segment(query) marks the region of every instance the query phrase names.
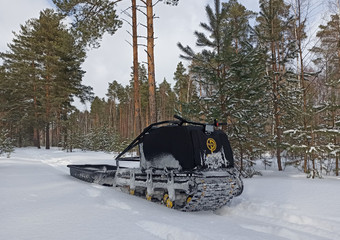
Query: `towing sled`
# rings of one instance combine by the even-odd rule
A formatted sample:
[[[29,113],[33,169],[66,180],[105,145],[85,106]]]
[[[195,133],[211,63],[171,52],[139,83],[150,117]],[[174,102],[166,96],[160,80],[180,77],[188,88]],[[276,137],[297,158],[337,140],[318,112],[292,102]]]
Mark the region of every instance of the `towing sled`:
[[[215,210],[227,204],[232,198],[241,194],[243,190],[243,184],[239,172],[235,169],[233,155],[227,135],[221,130],[217,128],[219,123],[206,124],[188,121],[175,115],[176,121],[165,121],[152,124],[148,127],[123,151],[116,158],[116,166],[110,165],[68,165],[72,176],[87,182],[116,187],[127,193],[141,197],[151,201],[162,203],[168,207],[184,211]],[[124,154],[136,146],[139,146],[140,157],[123,157]],[[119,166],[122,161],[139,162],[139,167],[133,168]]]

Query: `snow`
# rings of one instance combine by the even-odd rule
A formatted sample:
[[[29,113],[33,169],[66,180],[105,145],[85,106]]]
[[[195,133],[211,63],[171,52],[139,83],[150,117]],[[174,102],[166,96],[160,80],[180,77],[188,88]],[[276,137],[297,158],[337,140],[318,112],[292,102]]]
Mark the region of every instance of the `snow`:
[[[290,239],[303,240],[331,240],[340,239],[340,177],[325,177],[321,179],[309,179],[292,168],[286,168],[285,173],[274,170],[261,170],[263,176],[244,180],[245,189],[242,195],[234,199],[230,205],[214,212],[196,212],[192,213],[180,212],[124,193],[116,189],[83,182],[70,176],[66,164],[114,164],[113,155],[100,152],[77,152],[67,153],[57,149],[48,150],[29,148],[15,149],[10,158],[0,157],[0,227],[0,239],[79,239],[83,240],[90,239],[163,239],[167,240],[182,239],[228,239],[239,240],[243,239],[262,240]]]
[[[226,162],[224,157],[224,153],[223,146],[219,152],[218,152],[207,154],[203,157],[207,158],[204,161],[204,162],[208,167],[208,168],[212,169],[216,169],[221,168],[224,163]]]

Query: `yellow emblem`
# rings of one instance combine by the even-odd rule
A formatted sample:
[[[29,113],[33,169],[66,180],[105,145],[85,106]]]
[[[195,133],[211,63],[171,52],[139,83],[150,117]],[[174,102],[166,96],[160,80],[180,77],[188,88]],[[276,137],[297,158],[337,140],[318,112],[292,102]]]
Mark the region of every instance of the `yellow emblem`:
[[[216,143],[214,139],[212,138],[208,138],[206,143],[207,147],[211,152],[212,154],[216,149]]]

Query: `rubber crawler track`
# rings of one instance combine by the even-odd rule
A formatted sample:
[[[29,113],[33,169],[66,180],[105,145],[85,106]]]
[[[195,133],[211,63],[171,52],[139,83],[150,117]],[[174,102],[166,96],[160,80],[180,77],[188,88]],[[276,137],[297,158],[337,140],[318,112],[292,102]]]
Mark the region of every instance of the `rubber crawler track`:
[[[172,207],[177,210],[189,212],[194,211],[216,210],[227,204],[234,196],[240,195],[243,189],[243,184],[240,178],[237,176],[235,171],[227,171],[221,176],[217,176],[211,175],[207,176],[203,175],[197,176],[185,176],[175,177],[174,182],[177,182],[176,193],[176,199],[187,199],[187,201],[181,202],[174,201]],[[167,193],[166,186],[167,188],[167,180],[156,174],[153,178],[153,185],[159,189],[163,189],[162,193]],[[125,179],[125,183],[119,186],[122,190],[130,189],[131,178],[132,174],[127,171],[122,174],[118,174],[120,179]],[[134,181],[136,185],[146,187],[146,175],[138,173]],[[156,197],[154,194],[152,201],[165,204],[166,206],[166,203],[158,199],[162,199],[163,195]],[[145,197],[145,193],[141,194],[135,194],[141,197]]]
[[[234,197],[234,193],[236,193],[240,190],[235,180],[233,175],[229,177],[203,177],[195,178],[196,186],[196,190],[192,196],[190,201],[188,202],[182,207],[177,208],[175,204],[175,206],[178,210],[185,211],[194,211],[211,210],[215,210],[220,208],[225,205]]]

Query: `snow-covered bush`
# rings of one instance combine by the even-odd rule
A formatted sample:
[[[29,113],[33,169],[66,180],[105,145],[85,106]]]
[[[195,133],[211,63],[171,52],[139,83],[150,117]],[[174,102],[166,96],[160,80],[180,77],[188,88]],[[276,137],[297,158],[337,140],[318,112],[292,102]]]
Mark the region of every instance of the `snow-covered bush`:
[[[14,151],[14,147],[11,138],[8,137],[8,131],[6,130],[2,130],[0,133],[0,158],[3,155],[7,154],[8,159],[9,158],[11,153]]]
[[[107,127],[98,127],[96,128],[92,128],[88,133],[84,134],[74,131],[68,131],[67,135],[64,139],[60,144],[63,148],[69,151],[72,151],[72,149],[77,148],[87,152],[87,150],[94,151],[117,152],[119,152],[125,149],[131,141],[131,139],[122,138],[120,135]]]

